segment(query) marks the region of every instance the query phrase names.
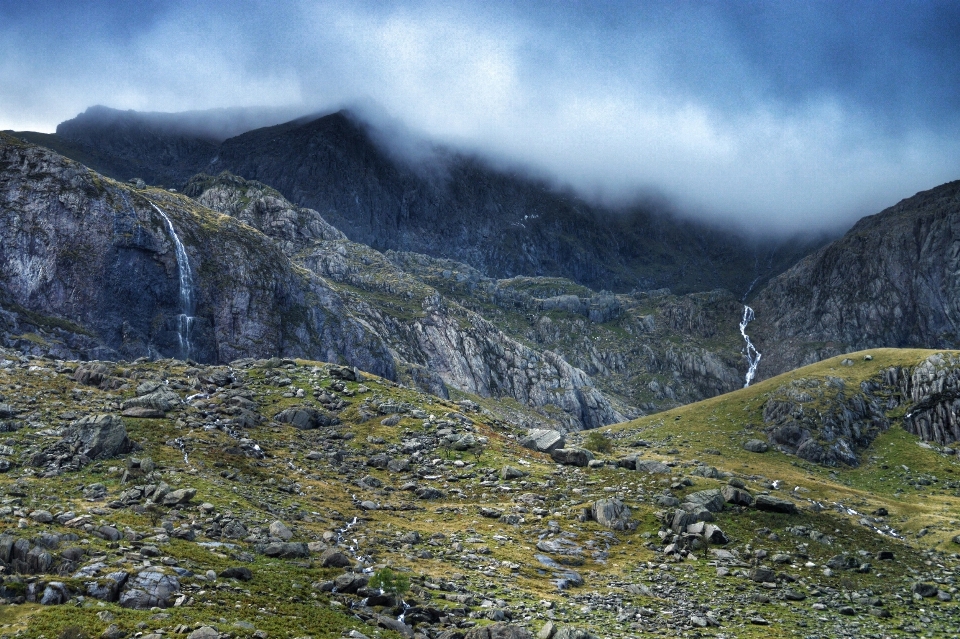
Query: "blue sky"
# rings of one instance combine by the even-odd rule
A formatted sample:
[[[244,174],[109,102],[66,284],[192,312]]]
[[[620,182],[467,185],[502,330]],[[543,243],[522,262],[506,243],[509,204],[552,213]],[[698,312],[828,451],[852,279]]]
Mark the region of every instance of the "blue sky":
[[[0,0],[0,129],[48,131],[92,104],[139,110],[174,111],[233,106],[278,106],[313,112],[349,106],[367,113],[389,129],[448,144],[575,188],[588,197],[616,203],[651,194],[668,199],[683,213],[710,217],[761,230],[839,228],[919,191],[960,176],[960,3],[895,1],[767,2],[311,2],[205,1],[61,2]]]

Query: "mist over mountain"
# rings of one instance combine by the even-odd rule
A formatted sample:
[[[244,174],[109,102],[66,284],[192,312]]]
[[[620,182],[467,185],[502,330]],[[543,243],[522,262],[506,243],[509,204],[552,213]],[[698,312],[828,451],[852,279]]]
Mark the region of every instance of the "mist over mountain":
[[[212,133],[254,121],[253,115],[235,111],[235,119],[219,127],[209,126],[218,113],[156,114],[111,111],[100,106],[60,125],[55,136],[19,134],[55,149],[117,179],[141,178],[150,183],[180,189],[193,174],[228,172],[273,186],[296,204],[316,210],[355,241],[383,250],[411,251],[465,262],[494,278],[521,275],[566,277],[598,290],[626,291],[668,288],[680,293],[724,288],[742,297],[828,239],[819,234],[767,237],[678,216],[658,203],[611,208],[590,202],[576,194],[519,171],[496,168],[481,159],[421,140],[406,131],[395,132],[345,111],[322,116],[308,116],[218,141]]]

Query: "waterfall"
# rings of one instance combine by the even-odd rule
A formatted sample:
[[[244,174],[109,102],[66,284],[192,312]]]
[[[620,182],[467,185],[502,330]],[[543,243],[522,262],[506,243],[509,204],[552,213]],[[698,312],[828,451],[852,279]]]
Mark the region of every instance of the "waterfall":
[[[177,318],[179,347],[179,358],[184,359],[190,358],[191,346],[190,338],[195,315],[195,297],[193,276],[186,251],[170,219],[161,209],[151,202],[151,206],[161,215],[165,222],[170,236],[175,246],[179,277],[179,292],[181,311]]]
[[[755,319],[754,311],[751,307],[744,305],[743,317],[739,325],[739,328],[746,345],[745,352],[748,364],[748,369],[745,378],[744,388],[748,387],[755,376],[757,367],[761,359],[761,355],[752,343],[746,332],[747,325]]]

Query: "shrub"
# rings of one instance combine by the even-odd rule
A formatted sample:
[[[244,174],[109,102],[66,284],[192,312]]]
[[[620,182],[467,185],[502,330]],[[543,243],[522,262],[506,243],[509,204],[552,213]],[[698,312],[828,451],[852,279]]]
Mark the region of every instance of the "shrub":
[[[612,442],[608,437],[601,433],[596,431],[591,431],[586,436],[584,442],[584,447],[591,451],[601,453],[610,453],[612,450]]]

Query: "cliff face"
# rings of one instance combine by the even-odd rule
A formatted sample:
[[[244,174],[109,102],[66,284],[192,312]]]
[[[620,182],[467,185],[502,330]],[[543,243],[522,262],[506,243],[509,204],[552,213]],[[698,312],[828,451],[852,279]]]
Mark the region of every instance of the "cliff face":
[[[481,316],[442,296],[437,290],[403,270],[373,248],[348,240],[313,210],[295,206],[266,185],[225,174],[216,177],[200,176],[190,182],[187,191],[200,202],[251,224],[269,236],[297,265],[328,282],[341,285],[339,292],[347,302],[350,315],[377,334],[389,347],[403,378],[434,393],[447,396],[447,387],[483,396],[508,397],[535,408],[552,411],[550,416],[570,431],[622,421],[624,417],[594,385],[589,376],[555,353],[533,349],[511,338]]]
[[[404,379],[445,396],[448,387],[485,396],[508,397],[540,411],[568,430],[594,427],[624,419],[585,373],[553,353],[536,351],[513,340],[474,313],[444,300],[435,290],[403,272],[374,249],[350,242],[315,211],[294,206],[270,188],[228,176],[193,183],[197,199],[232,215],[219,214],[182,195],[114,182],[51,152],[4,136],[0,142],[0,279],[8,309],[1,319],[8,330],[18,330],[26,312],[56,318],[73,328],[69,335],[35,335],[35,350],[109,359],[172,356],[214,363],[245,357],[300,357],[348,364],[393,379]],[[6,333],[8,343],[31,338]]]
[[[236,221],[197,206],[191,200],[155,189],[136,189],[107,179],[54,153],[2,136],[0,140],[0,210],[4,223],[0,229],[0,281],[9,301],[30,312],[60,317],[81,327],[97,339],[98,350],[80,355],[119,358],[181,354],[203,362],[229,361],[238,357],[307,356],[348,363],[394,377],[393,361],[383,342],[365,326],[350,319],[341,298],[318,278],[297,271],[267,237]],[[188,336],[182,331],[179,315],[184,315],[181,264],[168,226],[159,211],[167,215],[183,245],[195,289],[195,306]],[[190,340],[189,353],[182,352],[184,336]]]
[[[806,258],[768,284],[754,302],[758,320],[754,328],[763,357],[761,375],[770,376],[834,354],[878,346],[901,347],[956,348],[960,343],[960,182],[952,182],[907,199],[876,215],[864,218],[848,234]]]

